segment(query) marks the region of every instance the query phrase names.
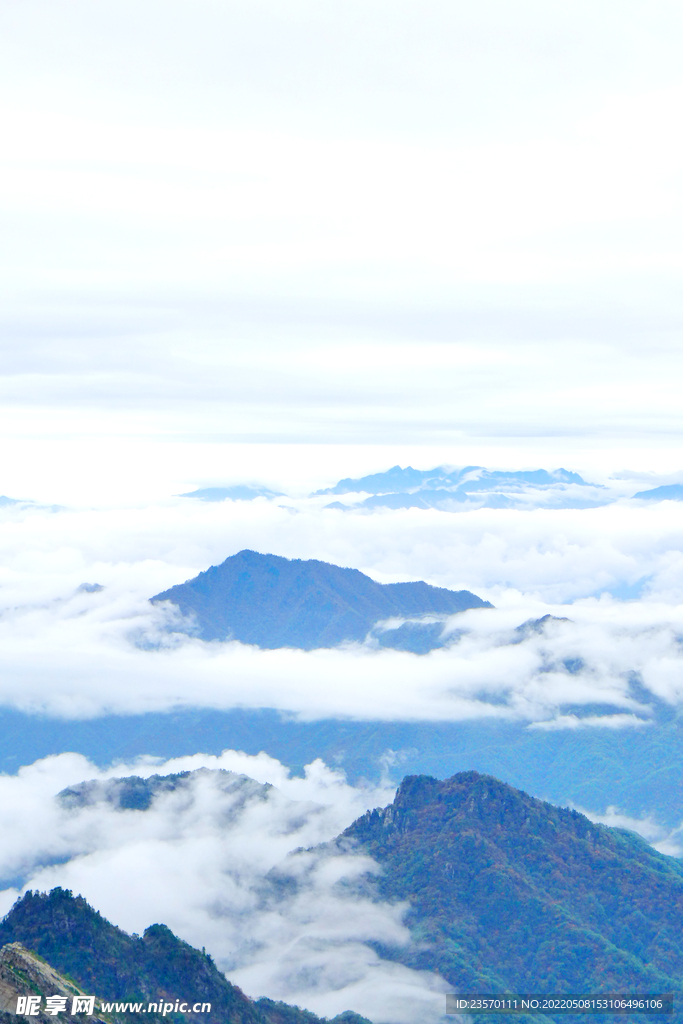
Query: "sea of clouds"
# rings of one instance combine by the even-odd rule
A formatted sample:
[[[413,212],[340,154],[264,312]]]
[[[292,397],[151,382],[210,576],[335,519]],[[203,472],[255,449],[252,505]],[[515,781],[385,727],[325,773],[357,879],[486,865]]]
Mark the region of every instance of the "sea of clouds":
[[[378,721],[453,721],[498,716],[538,729],[652,729],[658,706],[678,707],[683,692],[683,526],[679,502],[643,503],[620,499],[603,508],[523,511],[486,509],[455,514],[431,510],[345,512],[286,499],[209,503],[177,498],[142,507],[57,510],[12,506],[0,510],[0,702],[5,706],[62,719],[187,708],[274,708],[303,719],[341,717]],[[407,905],[379,903],[371,888],[378,866],[353,853],[337,858],[302,852],[334,837],[369,807],[387,805],[394,793],[389,783],[349,785],[342,774],[316,761],[300,779],[273,758],[227,751],[220,757],[198,754],[162,763],[149,758],[109,768],[96,767],[79,754],[62,752],[0,778],[0,911],[7,911],[22,890],[62,885],[84,895],[100,912],[131,932],[161,920],[189,942],[204,947],[247,993],[288,1000],[330,1017],[350,1007],[378,1022],[435,1022],[443,1011],[443,982],[379,957],[372,943],[399,947],[410,940],[404,921]],[[172,608],[150,605],[148,598],[244,548],[356,567],[382,582],[423,579],[438,586],[470,589],[496,606],[453,616],[444,627],[454,632],[454,645],[422,656],[379,648],[371,641],[320,651],[261,650],[234,642],[203,642],[179,632]],[[203,768],[228,768],[276,788],[242,801],[213,775],[201,774],[181,791],[159,795],[148,811],[123,811],[104,801],[83,807],[66,806],[55,798],[63,788],[85,780]],[[665,830],[652,819],[631,821],[612,808],[599,820],[636,829],[664,852],[680,854],[680,833]],[[295,888],[273,890],[272,869],[296,879]],[[516,628],[548,614],[553,616],[541,630]]]
[[[0,506],[0,707],[66,719],[189,708],[274,708],[301,719],[452,721],[502,717],[535,729],[652,730],[659,710],[679,707],[683,685],[683,505],[629,501],[636,491],[681,479],[677,473],[681,430],[680,259],[671,241],[681,220],[682,147],[670,127],[682,117],[681,12],[677,5],[503,3],[279,2],[72,1],[68,12],[41,0],[13,6],[0,34],[3,138],[9,158],[1,169],[3,320],[0,327],[4,491],[70,507]],[[368,942],[407,941],[402,907],[370,905],[373,865],[350,857],[340,863],[288,858],[289,852],[328,840],[391,791],[352,786],[319,763],[300,781],[271,759],[234,753],[100,768],[66,751],[0,778],[0,866],[5,910],[24,886],[69,885],[121,926],[138,931],[158,919],[210,952],[250,994],[281,997],[330,1015],[352,1006],[375,1021],[428,1022],[442,1009],[439,982],[378,959]],[[172,611],[147,599],[245,548],[355,567],[381,582],[416,580],[476,593],[496,606],[452,618],[457,644],[420,656],[358,643],[327,651],[263,651],[235,643],[204,643],[179,632]],[[456,454],[462,464],[566,466],[604,484],[583,462],[646,468],[611,484],[612,505],[593,509],[334,511],[321,508],[332,499],[203,503],[158,496],[258,475],[276,490],[309,490],[404,461],[431,466]],[[206,775],[193,784],[191,799],[168,793],[147,812],[122,812],[104,803],[71,811],[54,800],[60,789],[84,779],[201,767],[231,768],[278,789],[240,808]],[[298,896],[286,905],[265,899],[267,872],[285,863],[302,865]],[[651,820],[633,823],[613,810],[603,820],[633,827],[671,853],[679,841]],[[514,630],[547,614],[556,617],[539,632]]]
[[[683,689],[683,526],[678,502],[647,504],[622,501],[599,509],[518,511],[486,509],[458,514],[421,509],[354,513],[268,501],[207,503],[174,498],[145,508],[48,511],[4,508],[0,528],[0,703],[12,708],[66,718],[89,718],[108,713],[132,714],[181,708],[274,708],[308,719],[339,716],[368,720],[457,720],[496,716],[525,721],[537,728],[648,727],[654,700],[677,705]],[[437,586],[471,590],[496,606],[453,616],[444,628],[460,638],[451,646],[422,656],[379,648],[371,642],[309,652],[288,649],[265,651],[235,642],[204,642],[180,632],[172,606],[152,607],[148,598],[244,548],[356,567],[382,582],[423,579]],[[549,614],[555,617],[542,632],[515,633],[520,624]],[[581,707],[598,704],[613,709],[598,720],[579,714]],[[639,599],[618,600],[623,593]]]

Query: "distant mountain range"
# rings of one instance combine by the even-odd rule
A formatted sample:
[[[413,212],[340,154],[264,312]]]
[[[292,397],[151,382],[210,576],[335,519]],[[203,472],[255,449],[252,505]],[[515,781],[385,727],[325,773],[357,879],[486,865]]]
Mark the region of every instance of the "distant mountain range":
[[[469,768],[508,779],[513,785],[554,803],[571,804],[602,814],[611,804],[632,818],[647,818],[663,827],[661,837],[683,821],[683,787],[680,767],[683,762],[683,714],[655,701],[649,727],[615,729],[607,728],[529,729],[527,722],[496,719],[426,722],[328,719],[304,721],[282,716],[277,710],[238,708],[227,711],[197,708],[131,715],[106,715],[96,719],[68,720],[31,715],[11,709],[0,709],[0,770],[12,774],[21,766],[66,750],[81,753],[101,767],[149,754],[163,760],[202,752],[217,755],[227,748],[255,755],[263,750],[299,774],[316,758],[343,769],[352,784],[364,778],[376,780],[387,771],[397,782],[405,773],[444,776]],[[614,713],[612,707],[570,707],[578,716]],[[654,700],[652,694],[636,692],[643,704]]]
[[[551,472],[542,469],[530,471],[491,471],[479,466],[471,466],[454,470],[443,466],[424,471],[396,466],[389,470],[356,479],[345,478],[333,487],[315,492],[319,495],[371,494],[353,505],[335,502],[326,507],[341,508],[433,508],[445,511],[459,511],[465,508],[525,508],[543,506],[558,508],[589,508],[606,504],[615,499],[603,486],[588,483],[578,474],[562,469]]]
[[[634,498],[654,501],[673,500],[683,501],[683,484],[672,484],[660,486],[652,489],[637,492],[634,496]]]
[[[422,470],[397,465],[388,470],[356,478],[344,478],[334,485],[314,492],[310,497],[358,495],[358,500],[329,502],[325,508],[341,509],[422,508],[457,512],[480,508],[516,509],[551,508],[592,508],[607,505],[621,498],[632,498],[650,501],[683,500],[683,483],[668,484],[640,491],[632,495],[612,482],[607,486],[586,481],[577,473],[561,468],[554,470],[492,470],[472,465],[459,469],[443,466]],[[287,498],[289,504],[307,500],[289,497],[284,493],[259,483],[240,483],[221,486],[200,487],[175,496],[206,502],[269,500]],[[31,500],[0,495],[0,508],[41,509],[45,507]],[[49,511],[63,511],[63,506],[51,505]]]
[[[542,469],[530,471],[491,471],[479,466],[471,466],[453,470],[443,466],[428,470],[416,470],[411,467],[403,468],[397,465],[390,470],[356,479],[346,478],[338,482],[334,487],[317,491],[316,494],[342,494],[365,491],[375,495],[392,491],[404,493],[424,488],[445,487],[465,493],[492,490],[504,484],[512,486],[556,486],[560,484],[577,484],[583,486],[595,486],[587,483],[577,474],[560,468],[552,473]]]
[[[376,629],[377,643],[419,653],[443,645],[443,621],[419,621],[425,616],[444,618],[467,609],[492,607],[469,591],[453,591],[419,582],[381,584],[355,569],[339,567],[323,561],[292,559],[244,550],[186,582],[175,586],[151,598],[152,603],[170,601],[191,623],[184,629],[205,640],[234,640],[268,649],[291,647],[307,650],[335,646],[346,641],[362,642],[379,623],[392,618],[413,620],[397,623],[398,629]]]
[[[238,500],[249,501],[261,497],[271,498],[284,496],[280,493],[259,485],[234,485],[227,487],[213,487],[203,488],[177,495],[181,497],[196,498],[202,501],[217,502],[226,500]]]
[[[37,954],[68,979],[73,979],[81,989],[97,996],[98,1010],[101,1000],[143,1003],[144,1010],[114,1014],[115,1019],[140,1024],[164,1020],[164,1014],[148,1013],[147,1004],[180,999],[211,1004],[211,1013],[202,1014],[199,1019],[206,1024],[325,1024],[315,1014],[269,999],[251,1000],[216,968],[211,957],[179,939],[164,924],[155,924],[146,929],[142,937],[129,935],[106,920],[81,897],[58,887],[47,894],[28,891],[14,906],[0,924],[0,945],[18,943]],[[367,1019],[349,1011],[334,1018],[335,1024],[371,1024]],[[30,982],[19,977],[20,994],[41,991],[34,978]],[[60,992],[52,978],[46,977],[44,996]],[[175,1012],[169,1019],[178,1022],[186,1018]]]
[[[311,497],[357,495],[359,500],[331,502],[324,507],[343,510],[368,509],[432,508],[442,511],[461,511],[480,508],[514,509],[551,508],[592,508],[607,505],[620,498],[632,498],[652,501],[683,500],[683,484],[669,484],[638,492],[632,496],[620,488],[587,482],[577,473],[561,468],[554,470],[489,470],[480,466],[467,466],[461,469],[439,466],[425,471],[397,465],[388,470],[356,478],[344,478],[333,486],[316,491]],[[285,496],[262,485],[251,484],[204,488],[185,493],[180,497],[193,497],[203,501],[252,500],[258,497],[276,498]]]

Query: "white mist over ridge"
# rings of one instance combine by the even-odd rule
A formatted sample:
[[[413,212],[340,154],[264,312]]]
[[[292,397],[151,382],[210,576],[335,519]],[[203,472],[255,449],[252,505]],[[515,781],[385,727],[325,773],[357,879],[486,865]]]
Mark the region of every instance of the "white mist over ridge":
[[[0,643],[0,701],[3,705],[70,718],[186,707],[272,707],[307,718],[336,717],[401,720],[454,720],[493,716],[574,726],[583,706],[600,704],[612,727],[648,723],[653,699],[677,706],[681,698],[681,635],[683,631],[683,532],[679,504],[615,505],[597,509],[523,512],[487,509],[455,515],[434,510],[409,509],[367,515],[309,508],[296,514],[269,501],[208,503],[177,499],[161,506],[123,510],[3,513],[0,523]],[[356,567],[381,582],[422,579],[437,586],[471,590],[496,606],[451,617],[447,627],[463,634],[454,646],[420,656],[359,644],[308,653],[290,649],[264,651],[234,643],[206,643],[173,633],[167,609],[152,607],[147,598],[244,548]],[[540,632],[515,633],[516,626],[549,614],[566,622],[551,622]],[[630,680],[636,675],[651,696],[634,696]],[[610,591],[640,598],[616,601]]]
[[[164,761],[144,757],[103,771],[78,754],[63,754],[38,761],[12,776],[0,776],[0,913],[5,913],[26,889],[46,891],[58,885],[84,896],[104,916],[130,933],[160,921],[196,947],[205,946],[222,970],[251,996],[267,995],[331,1016],[351,1007],[379,1024],[430,1024],[440,1019],[446,985],[442,978],[383,959],[373,945],[404,947],[411,939],[404,920],[410,904],[378,900],[373,883],[381,869],[367,854],[314,849],[335,837],[368,809],[389,805],[396,790],[387,784],[349,786],[342,774],[318,760],[307,766],[303,777],[295,777],[276,759],[227,750],[217,757],[200,754]],[[123,804],[106,787],[114,779],[171,775],[182,772],[193,773],[170,789],[157,789],[145,810]],[[666,830],[651,819],[635,820],[610,807],[605,815],[587,814],[595,821],[637,831],[663,853],[681,854],[681,829]],[[84,792],[79,782],[95,782]]]
[[[62,754],[25,767],[15,776],[0,777],[0,906],[3,914],[26,888],[44,891],[59,885],[82,895],[113,923],[138,934],[155,921],[165,923],[183,939],[211,953],[220,968],[252,997],[263,995],[296,1003],[330,1017],[350,1007],[377,1020],[409,1024],[436,1021],[443,1011],[444,981],[428,972],[411,970],[381,958],[371,944],[407,945],[410,934],[402,921],[409,905],[379,902],[363,880],[375,877],[380,869],[369,856],[350,853],[329,858],[313,853],[290,859],[292,852],[331,840],[368,809],[390,803],[395,790],[387,785],[353,787],[319,760],[308,766],[304,778],[295,778],[275,759],[226,751],[219,758],[199,754],[158,764],[145,759],[104,772],[77,754]],[[148,810],[125,810],[103,799],[83,804],[56,799],[60,790],[84,780],[183,772],[196,772],[175,790],[157,794]],[[267,876],[274,867],[299,881],[295,895],[277,892]],[[268,790],[248,781],[253,778],[275,785]],[[227,779],[224,771],[240,773]]]

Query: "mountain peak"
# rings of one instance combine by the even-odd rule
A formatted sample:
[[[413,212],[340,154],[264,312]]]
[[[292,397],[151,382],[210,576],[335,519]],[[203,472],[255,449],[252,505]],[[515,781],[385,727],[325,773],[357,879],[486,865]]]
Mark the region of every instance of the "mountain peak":
[[[306,650],[336,646],[347,641],[363,642],[376,623],[392,618],[413,619],[428,615],[445,617],[467,609],[492,606],[467,590],[457,591],[432,586],[422,581],[380,584],[355,568],[343,567],[315,559],[292,559],[245,549],[194,578],[154,596],[152,602],[170,601],[194,624],[184,628],[205,640],[234,640],[267,648],[293,647]],[[425,648],[424,637],[416,637],[415,644],[420,654]],[[442,645],[439,638],[429,638],[427,649]]]
[[[381,898],[411,901],[407,922],[415,934],[415,945],[394,955],[406,965],[439,971],[459,991],[643,991],[662,992],[680,989],[683,978],[683,944],[680,940],[680,916],[683,911],[683,865],[657,852],[636,834],[594,823],[577,811],[545,803],[490,776],[467,770],[442,781],[425,775],[405,777],[391,806],[366,813],[342,834],[340,846],[347,849],[349,844],[373,857],[383,869],[376,884]]]

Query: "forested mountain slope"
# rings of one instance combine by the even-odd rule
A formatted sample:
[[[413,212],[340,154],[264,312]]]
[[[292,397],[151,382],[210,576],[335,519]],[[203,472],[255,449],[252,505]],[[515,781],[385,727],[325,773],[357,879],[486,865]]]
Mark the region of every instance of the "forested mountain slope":
[[[390,807],[369,812],[345,831],[333,847],[361,848],[377,860],[384,870],[377,883],[381,897],[410,901],[409,923],[415,941],[407,950],[383,951],[413,967],[439,971],[456,990],[467,992],[663,992],[683,989],[683,864],[658,853],[634,833],[594,824],[578,812],[544,803],[489,776],[464,771],[444,781],[425,776],[407,776]]]
[[[164,924],[153,924],[141,936],[129,935],[105,919],[81,897],[57,887],[49,893],[28,892],[14,906],[0,924],[0,946],[17,942],[44,958],[52,967],[76,981],[79,986],[102,999],[150,1002],[181,999],[211,1004],[211,1013],[202,1015],[202,1024],[323,1024],[318,1016],[288,1005],[267,1000],[252,1001],[217,969],[211,957],[179,939]],[[338,1024],[370,1024],[357,1014],[349,1013],[338,1018]],[[150,1019],[146,1016],[127,1013],[126,1020],[139,1024]],[[183,1015],[176,1015],[175,1020],[183,1020]]]

